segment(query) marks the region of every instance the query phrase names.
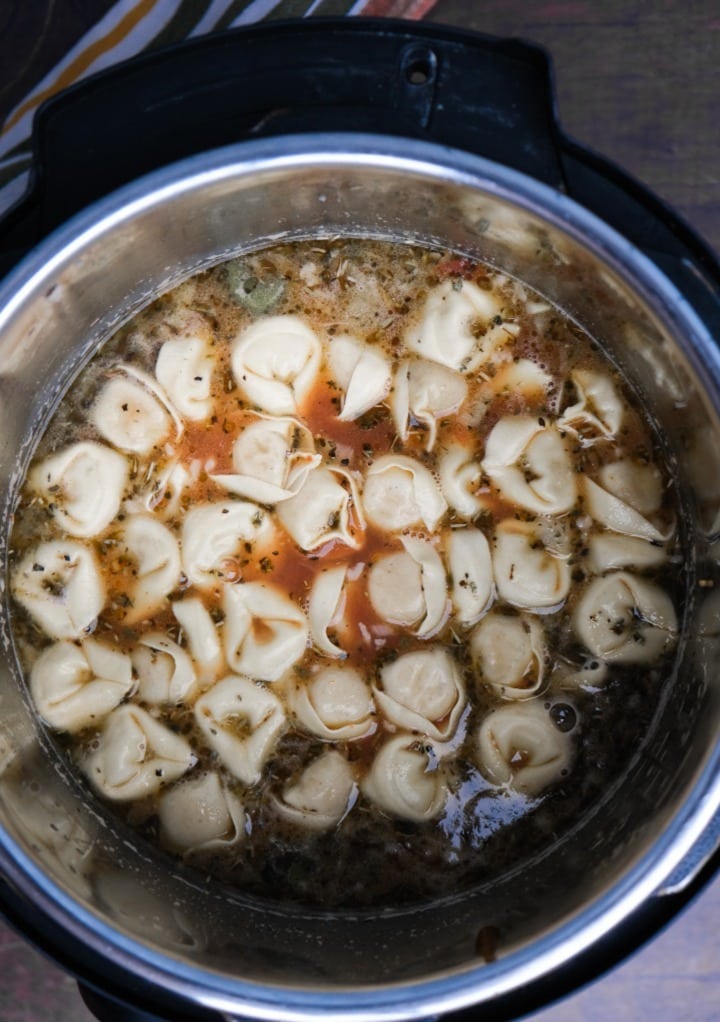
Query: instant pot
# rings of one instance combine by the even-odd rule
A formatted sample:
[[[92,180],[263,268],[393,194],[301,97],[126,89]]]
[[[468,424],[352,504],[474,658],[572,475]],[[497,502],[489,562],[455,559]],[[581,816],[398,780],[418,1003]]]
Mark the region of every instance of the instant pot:
[[[436,1017],[506,1019],[525,1013],[602,972],[665,923],[714,870],[720,838],[720,373],[720,269],[712,252],[662,203],[612,165],[563,136],[556,117],[548,58],[533,46],[429,25],[367,19],[277,23],[195,40],[104,72],[46,104],[36,118],[34,169],[29,192],[0,223],[0,266],[8,274],[0,290],[0,487],[3,557],[15,495],[34,442],[60,395],[103,339],[153,297],[202,267],[279,240],[347,235],[440,245],[503,268],[554,301],[602,343],[641,393],[667,440],[683,502],[685,606],[675,675],[661,699],[650,733],[619,779],[553,846],[488,884],[431,904],[391,910],[325,912],[267,903],[227,890],[138,842],[89,798],[34,717],[16,662],[5,600],[0,621],[3,650],[0,686],[0,909],[16,927],[78,977],[88,1003],[101,1019],[231,1020],[394,1020]]]

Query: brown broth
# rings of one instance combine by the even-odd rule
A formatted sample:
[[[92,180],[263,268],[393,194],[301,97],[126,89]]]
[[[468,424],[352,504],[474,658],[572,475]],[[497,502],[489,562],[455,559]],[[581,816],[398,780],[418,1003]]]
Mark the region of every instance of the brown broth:
[[[468,696],[447,765],[448,796],[442,812],[426,823],[397,818],[360,793],[339,824],[323,834],[296,826],[276,811],[274,800],[327,745],[288,713],[287,724],[255,785],[245,785],[229,772],[193,721],[192,702],[145,708],[192,741],[198,760],[193,776],[211,769],[243,800],[248,822],[244,839],[223,853],[189,858],[207,874],[261,896],[325,905],[386,905],[447,895],[494,876],[546,847],[596,802],[642,743],[659,698],[660,676],[670,674],[672,652],[653,665],[609,666],[606,684],[568,689],[559,681],[559,667],[588,659],[568,622],[588,578],[582,501],[561,519],[570,537],[568,556],[574,586],[563,606],[539,613],[547,642],[546,683],[535,699],[553,710],[560,731],[573,719],[574,766],[535,797],[492,782],[476,762],[472,735],[489,712],[508,703],[483,679],[468,647],[472,628],[459,625],[453,612],[428,640],[382,619],[368,596],[368,570],[384,556],[404,551],[400,535],[383,531],[351,509],[353,547],[335,539],[304,552],[277,523],[269,541],[242,543],[222,561],[216,585],[194,588],[184,575],[149,618],[131,626],[126,619],[137,566],[117,546],[125,511],[91,545],[101,562],[108,595],[93,631],[96,637],[130,653],[144,632],[159,631],[182,644],[186,642],[171,609],[174,600],[197,594],[221,630],[223,586],[259,582],[277,588],[306,613],[313,585],[322,573],[341,564],[347,568],[342,625],[329,626],[328,636],[345,650],[343,665],[360,670],[370,686],[377,683],[384,665],[431,642],[451,655]],[[261,280],[283,279],[285,288],[271,315],[301,315],[323,340],[325,356],[337,334],[352,333],[386,356],[393,370],[407,354],[402,337],[407,324],[419,321],[427,295],[443,281],[468,282],[496,295],[513,344],[511,361],[490,359],[465,376],[469,394],[458,413],[439,419],[435,449],[427,452],[427,431],[414,419],[406,442],[397,437],[389,397],[353,422],[337,418],[344,394],[324,361],[296,416],[310,431],[325,465],[362,476],[378,458],[391,452],[413,457],[438,479],[441,456],[458,444],[479,462],[491,429],[507,415],[556,416],[578,397],[570,375],[579,368],[604,374],[622,397],[625,416],[619,436],[587,444],[581,436],[570,445],[576,473],[592,475],[621,456],[657,465],[663,475],[664,503],[655,516],[659,527],[672,523],[676,502],[662,448],[636,396],[596,344],[556,308],[533,316],[524,308],[526,290],[468,257],[376,242],[332,240],[280,246],[246,258],[246,271]],[[235,500],[211,475],[233,472],[233,442],[257,414],[233,379],[230,362],[231,343],[255,318],[231,292],[227,267],[219,265],[165,295],[118,332],[79,379],[38,444],[36,462],[81,439],[99,439],[86,414],[114,366],[128,361],[151,374],[163,342],[182,333],[184,317],[199,317],[213,350],[212,415],[201,422],[185,420],[180,438],[171,432],[150,456],[134,459],[130,487],[136,496],[158,480],[162,462],[195,467],[177,513],[162,520],[177,536],[186,512],[199,504]],[[24,489],[20,496],[12,539],[11,570],[38,542],[58,536],[51,503]],[[376,710],[366,735],[335,744],[362,779],[384,742],[400,729]],[[504,519],[534,520],[482,476],[473,492],[484,504],[472,524],[488,535]],[[157,817],[161,792],[135,804],[107,803],[144,838],[163,845]],[[329,662],[310,642],[305,653],[271,689],[285,701]],[[27,674],[50,640],[17,602],[14,627]],[[519,359],[530,359],[552,377],[548,389],[514,393],[502,381]],[[451,507],[433,533],[418,525],[406,532],[429,541],[443,556],[449,530],[468,524]],[[77,762],[99,741],[100,729],[90,728],[56,738],[70,760]],[[671,543],[666,564],[643,575],[673,589]],[[253,635],[261,642],[270,637],[266,623],[255,619]],[[163,517],[172,496],[159,492],[154,512]],[[528,752],[519,747],[511,764],[516,771],[526,763]],[[520,612],[495,596],[494,606],[509,615]],[[237,734],[246,734],[247,718],[237,717]]]

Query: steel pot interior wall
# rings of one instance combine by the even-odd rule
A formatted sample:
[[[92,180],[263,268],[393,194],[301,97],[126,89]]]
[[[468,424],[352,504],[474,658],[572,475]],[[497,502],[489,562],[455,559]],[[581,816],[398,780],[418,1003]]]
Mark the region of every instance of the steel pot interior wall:
[[[4,871],[11,881],[82,939],[165,976],[186,968],[206,977],[207,988],[231,991],[236,981],[322,991],[419,981],[477,971],[477,1000],[485,983],[513,983],[512,962],[533,970],[538,948],[580,932],[590,906],[622,913],[673,868],[719,798],[708,777],[717,759],[719,605],[712,589],[696,588],[696,578],[714,578],[720,508],[720,466],[707,460],[720,448],[718,359],[692,312],[629,246],[561,197],[499,167],[430,146],[405,143],[399,157],[388,140],[353,139],[282,140],[214,153],[158,174],[83,215],[28,259],[6,287],[0,321],[0,471],[5,531],[11,519],[14,496],[39,427],[85,360],[118,324],[153,296],[199,268],[279,239],[355,235],[436,244],[487,260],[524,280],[576,318],[608,350],[641,393],[665,432],[683,495],[687,593],[677,674],[663,697],[649,738],[614,788],[550,850],[488,885],[447,902],[394,912],[326,914],[266,905],[220,888],[137,843],[106,817],[67,769],[33,716],[16,664],[6,602],[3,607],[0,694],[0,802]],[[483,966],[477,957],[476,934],[490,925],[502,936],[501,961]],[[637,895],[626,886],[631,876],[640,876]]]

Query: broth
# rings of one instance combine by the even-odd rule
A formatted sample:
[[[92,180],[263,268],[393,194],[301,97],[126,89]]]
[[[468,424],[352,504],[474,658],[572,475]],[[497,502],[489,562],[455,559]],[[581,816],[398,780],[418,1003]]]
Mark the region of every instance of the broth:
[[[663,449],[636,394],[588,335],[523,284],[452,253],[370,241],[332,240],[281,245],[203,272],[157,300],[114,335],[72,385],[38,446],[15,512],[10,561],[16,643],[37,711],[94,792],[143,837],[210,875],[255,894],[326,906],[388,905],[447,895],[511,869],[551,844],[600,798],[641,746],[672,666],[677,629],[677,501]]]

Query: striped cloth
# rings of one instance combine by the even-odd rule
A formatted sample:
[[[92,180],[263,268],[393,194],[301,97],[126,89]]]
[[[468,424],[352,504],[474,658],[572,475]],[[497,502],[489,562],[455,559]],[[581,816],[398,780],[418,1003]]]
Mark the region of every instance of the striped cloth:
[[[22,195],[26,187],[31,159],[30,140],[33,116],[38,106],[50,96],[87,76],[146,50],[229,28],[239,27],[261,20],[293,17],[354,15],[423,18],[432,8],[437,0],[118,0],[109,10],[9,114],[0,134],[0,216]]]

